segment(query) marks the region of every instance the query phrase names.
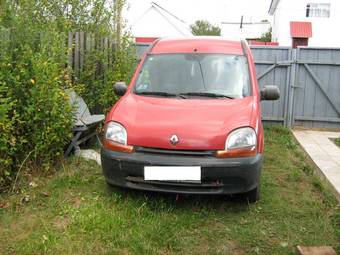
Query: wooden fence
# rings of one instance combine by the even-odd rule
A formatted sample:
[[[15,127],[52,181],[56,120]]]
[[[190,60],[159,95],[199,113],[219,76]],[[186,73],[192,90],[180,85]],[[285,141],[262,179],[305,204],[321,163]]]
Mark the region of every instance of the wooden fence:
[[[97,54],[100,59],[98,63],[98,73],[105,71],[100,69],[113,68],[114,56],[114,52],[116,48],[114,41],[108,38],[99,38],[90,33],[80,32],[69,32],[68,37],[68,66],[72,69],[75,76],[78,77],[81,72],[84,68],[90,54]]]

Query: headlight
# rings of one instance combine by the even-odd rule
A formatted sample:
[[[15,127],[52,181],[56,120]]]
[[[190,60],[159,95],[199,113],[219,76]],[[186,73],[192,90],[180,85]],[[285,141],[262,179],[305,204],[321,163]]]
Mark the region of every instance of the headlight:
[[[127,143],[127,133],[125,128],[120,124],[116,122],[109,122],[106,128],[105,139],[121,144],[126,145]]]
[[[228,135],[225,146],[225,150],[238,149],[240,148],[253,147],[256,145],[257,141],[255,130],[250,127],[243,127],[245,128],[240,128],[233,131]]]

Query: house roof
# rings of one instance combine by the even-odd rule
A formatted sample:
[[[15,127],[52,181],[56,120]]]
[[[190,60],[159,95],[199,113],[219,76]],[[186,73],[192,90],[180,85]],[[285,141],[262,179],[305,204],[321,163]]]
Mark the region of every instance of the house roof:
[[[278,5],[280,1],[281,0],[271,0],[271,2],[268,12],[270,15],[273,15],[275,12]]]
[[[131,30],[132,34],[136,37],[156,37],[181,36],[191,36],[192,34],[188,25],[184,21],[156,3],[152,2],[150,7],[139,17],[131,24]]]
[[[240,41],[234,41],[224,40],[219,37],[215,37],[211,36],[207,37],[203,37],[195,36],[197,37],[181,38],[174,38],[162,39],[158,41],[152,49],[151,53],[157,54],[168,53],[213,53],[243,55],[243,49]]]
[[[296,38],[308,38],[312,37],[312,26],[311,22],[290,22],[290,33],[291,37]]]

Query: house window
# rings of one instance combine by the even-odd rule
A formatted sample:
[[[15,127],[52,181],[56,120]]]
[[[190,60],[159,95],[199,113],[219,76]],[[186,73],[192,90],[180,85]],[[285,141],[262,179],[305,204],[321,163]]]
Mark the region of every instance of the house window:
[[[328,3],[308,3],[306,7],[306,17],[330,17],[330,4]]]

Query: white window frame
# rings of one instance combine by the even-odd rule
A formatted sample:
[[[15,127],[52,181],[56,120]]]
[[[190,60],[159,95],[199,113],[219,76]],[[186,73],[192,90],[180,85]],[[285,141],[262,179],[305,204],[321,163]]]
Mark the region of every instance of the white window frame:
[[[306,17],[310,17],[311,18],[315,17],[324,18],[329,18],[330,16],[330,3],[308,3],[306,6]]]

